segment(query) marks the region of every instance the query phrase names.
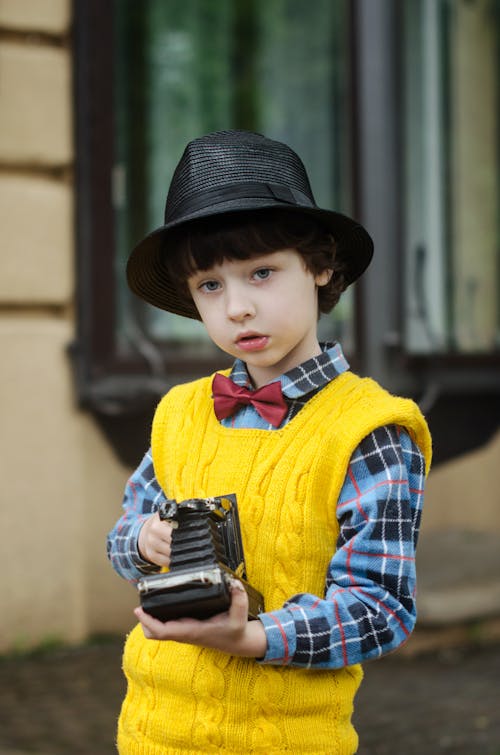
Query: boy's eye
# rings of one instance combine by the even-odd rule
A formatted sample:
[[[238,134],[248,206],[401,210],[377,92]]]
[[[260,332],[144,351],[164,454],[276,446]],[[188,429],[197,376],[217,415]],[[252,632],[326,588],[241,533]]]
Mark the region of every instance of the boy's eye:
[[[200,284],[199,289],[208,292],[216,291],[218,289],[219,285],[218,281],[212,280],[208,280],[210,281],[204,281],[204,282]]]
[[[254,277],[260,280],[264,280],[268,278],[271,274],[271,272],[272,272],[270,268],[260,268],[254,272]]]

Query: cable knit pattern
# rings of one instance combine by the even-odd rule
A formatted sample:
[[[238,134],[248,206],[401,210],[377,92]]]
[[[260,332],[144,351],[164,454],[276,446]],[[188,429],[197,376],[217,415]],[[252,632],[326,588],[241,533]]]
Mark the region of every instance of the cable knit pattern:
[[[266,610],[276,610],[295,593],[324,594],[325,575],[339,532],[335,505],[354,449],[376,427],[394,423],[408,428],[430,464],[430,437],[424,420],[414,402],[393,397],[370,380],[346,372],[324,387],[284,428],[272,431],[222,427],[214,416],[210,377],[172,389],[158,406],[153,425],[152,446],[156,476],[168,496],[178,499],[237,493],[248,579],[264,595]],[[350,722],[354,697],[363,673],[358,666],[329,671],[260,665],[255,660],[235,658],[219,652],[175,643],[146,640],[137,626],[128,638],[123,662],[129,685],[119,724],[119,750],[122,755],[169,755],[222,752],[227,755],[293,753],[349,755],[357,750],[357,736]]]

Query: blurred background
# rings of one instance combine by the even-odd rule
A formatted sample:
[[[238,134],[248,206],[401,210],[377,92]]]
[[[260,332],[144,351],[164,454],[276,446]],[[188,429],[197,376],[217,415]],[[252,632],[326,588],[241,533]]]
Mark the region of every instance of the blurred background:
[[[428,484],[420,549],[419,627],[413,648],[456,645],[479,634],[500,641],[500,0],[61,0],[0,0],[0,457],[2,465],[0,528],[4,579],[0,593],[0,652],[9,657],[51,645],[75,645],[99,636],[120,636],[131,628],[135,591],[116,576],[105,557],[105,535],[118,518],[125,481],[149,445],[148,434],[154,405],[169,386],[223,366],[223,357],[209,344],[199,324],[153,310],[128,293],[123,270],[130,249],[144,235],[161,224],[169,179],[187,141],[208,131],[229,128],[252,129],[289,143],[305,161],[318,205],[352,214],[370,230],[375,242],[375,259],[367,274],[320,325],[322,337],[340,339],[355,371],[375,377],[389,390],[416,398],[427,417],[434,437],[435,460]]]

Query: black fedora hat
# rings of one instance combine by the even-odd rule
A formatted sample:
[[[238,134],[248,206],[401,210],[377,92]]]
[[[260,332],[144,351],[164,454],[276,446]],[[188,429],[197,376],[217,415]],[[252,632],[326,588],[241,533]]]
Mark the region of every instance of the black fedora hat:
[[[172,230],[197,219],[237,212],[257,212],[271,208],[303,213],[314,217],[331,232],[336,241],[337,255],[343,262],[347,284],[354,282],[364,271],[370,262],[373,252],[373,242],[366,230],[356,222],[343,214],[319,208],[315,202],[304,165],[296,153],[285,144],[253,132],[232,130],[211,133],[191,141],[187,146],[174,172],[166,202],[164,224],[144,238],[132,251],[127,266],[127,280],[132,291],[149,303],[164,310],[195,319],[200,318],[192,301],[183,296],[169,277],[163,258],[169,251],[168,243]]]

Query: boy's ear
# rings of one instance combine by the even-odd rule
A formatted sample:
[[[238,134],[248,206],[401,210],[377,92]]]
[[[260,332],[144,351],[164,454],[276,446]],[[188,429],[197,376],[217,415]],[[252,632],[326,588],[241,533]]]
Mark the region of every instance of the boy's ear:
[[[326,286],[330,281],[334,272],[333,269],[327,269],[315,275],[315,282],[318,287]]]

